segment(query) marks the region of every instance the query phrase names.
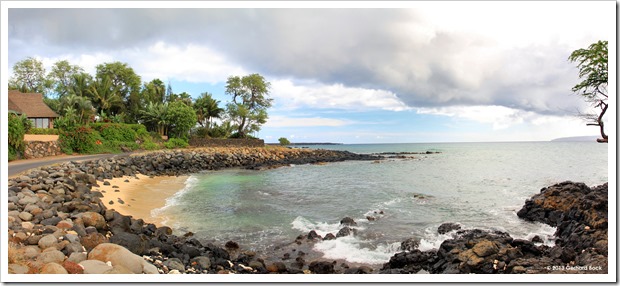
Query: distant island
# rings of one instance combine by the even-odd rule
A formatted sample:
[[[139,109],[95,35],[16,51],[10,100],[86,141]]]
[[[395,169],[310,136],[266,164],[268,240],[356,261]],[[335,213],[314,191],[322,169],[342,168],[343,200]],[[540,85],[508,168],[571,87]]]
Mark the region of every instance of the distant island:
[[[567,137],[557,138],[550,141],[555,142],[582,142],[587,141],[596,142],[596,141],[598,138],[598,136],[576,136],[574,137]]]

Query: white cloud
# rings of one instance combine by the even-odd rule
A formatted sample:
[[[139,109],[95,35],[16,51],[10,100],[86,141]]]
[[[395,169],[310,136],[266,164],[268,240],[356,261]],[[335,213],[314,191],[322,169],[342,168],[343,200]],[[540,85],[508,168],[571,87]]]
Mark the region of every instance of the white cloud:
[[[319,126],[324,127],[335,127],[349,125],[354,123],[354,122],[347,120],[329,118],[315,117],[311,117],[299,118],[274,115],[269,117],[269,119],[264,127],[278,128],[279,127],[315,127]]]
[[[176,78],[174,79],[192,82],[207,82],[213,84],[220,82],[225,82],[228,76],[245,74],[246,72],[240,65],[236,65],[223,55],[205,46],[190,44],[179,46],[170,44],[163,42],[158,42],[142,50],[126,50],[125,56],[132,59],[132,67],[143,77],[143,81],[148,81],[156,78],[165,79]]]
[[[299,84],[294,83],[290,80],[276,80],[271,82],[272,86],[271,96],[275,98],[277,103],[286,109],[309,108],[324,108],[350,110],[370,110],[375,109],[395,111],[401,111],[410,109],[407,105],[402,102],[394,93],[384,90],[353,87],[347,87],[341,84],[334,84],[328,85],[312,81]]]
[[[493,140],[492,136],[499,136],[505,140],[513,140],[517,141],[530,140],[548,140],[560,137],[576,136],[583,135],[596,135],[596,129],[586,126],[584,121],[574,116],[541,115],[533,112],[499,106],[454,106],[450,107],[430,108],[417,108],[418,114],[429,114],[440,115],[473,121],[475,122],[492,125],[493,133],[485,134],[479,133],[484,136],[477,138],[487,140],[495,141],[498,139]]]
[[[451,107],[427,108],[420,108],[416,110],[420,114],[429,114],[442,115],[452,117],[456,117],[471,120],[482,123],[488,124],[492,124],[494,130],[505,129],[517,124],[521,124],[526,119],[536,115],[535,113],[501,106],[449,106]]]

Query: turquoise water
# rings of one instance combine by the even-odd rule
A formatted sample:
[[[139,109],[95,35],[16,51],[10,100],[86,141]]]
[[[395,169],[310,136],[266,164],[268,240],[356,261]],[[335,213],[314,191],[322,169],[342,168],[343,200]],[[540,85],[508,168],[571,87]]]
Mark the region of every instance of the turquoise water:
[[[414,236],[421,239],[421,250],[435,248],[449,235],[436,235],[437,226],[445,222],[456,222],[467,228],[480,228],[506,231],[516,238],[531,238],[534,234],[543,237],[547,244],[553,244],[551,238],[555,229],[545,225],[520,221],[516,215],[526,199],[539,192],[542,187],[567,180],[583,182],[591,186],[601,184],[608,181],[608,145],[588,142],[530,142],[524,143],[458,143],[344,145],[308,146],[314,148],[345,150],[359,153],[439,151],[441,154],[415,155],[410,159],[388,159],[380,163],[352,161],[319,165],[300,165],[260,171],[234,169],[201,173],[190,176],[185,188],[167,201],[167,207],[153,211],[179,232],[192,231],[199,237],[206,237],[220,241],[235,240],[244,248],[266,251],[280,244],[293,241],[296,236],[314,230],[323,235],[338,232],[340,219],[349,216],[358,222],[357,236],[316,243],[313,250],[324,258],[345,260],[352,263],[379,264],[386,262],[397,251],[401,241]],[[373,216],[376,220],[369,221],[366,216]]]

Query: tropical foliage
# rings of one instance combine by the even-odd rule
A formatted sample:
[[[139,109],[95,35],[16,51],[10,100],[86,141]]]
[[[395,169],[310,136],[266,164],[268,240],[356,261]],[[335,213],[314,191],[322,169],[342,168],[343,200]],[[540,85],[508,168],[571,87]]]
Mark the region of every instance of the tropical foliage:
[[[222,103],[211,93],[205,92],[195,99],[188,92],[174,93],[169,82],[167,87],[161,79],[155,79],[142,83],[141,78],[127,63],[117,62],[108,62],[97,65],[94,76],[85,72],[83,68],[66,60],[61,60],[53,64],[47,74],[42,61],[32,56],[14,64],[9,81],[9,89],[16,89],[25,92],[35,92],[44,94],[44,102],[53,110],[61,116],[54,121],[54,131],[44,130],[32,130],[38,134],[59,134],[65,151],[87,153],[141,148],[151,150],[163,147],[174,148],[186,145],[190,134],[194,136],[218,138],[249,137],[261,128],[268,118],[267,111],[273,101],[268,97],[270,85],[260,74],[251,74],[243,77],[232,76],[228,79],[225,94],[232,96],[228,102]],[[169,138],[169,142],[162,142],[162,138]],[[12,128],[17,131],[17,124]]]

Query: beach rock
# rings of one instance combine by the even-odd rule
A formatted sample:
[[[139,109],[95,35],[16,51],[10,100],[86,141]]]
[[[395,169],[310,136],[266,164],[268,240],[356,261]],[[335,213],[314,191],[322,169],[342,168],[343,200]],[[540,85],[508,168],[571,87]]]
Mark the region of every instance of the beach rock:
[[[140,255],[144,254],[149,247],[148,239],[143,235],[138,235],[126,232],[120,232],[112,236],[109,240],[110,243],[113,243],[124,247],[130,251],[135,254]]]
[[[82,266],[77,263],[74,262],[69,260],[65,260],[62,265],[62,266],[66,271],[69,274],[83,274],[84,272],[84,270]]]
[[[287,268],[285,264],[282,262],[276,262],[271,264],[266,268],[268,272],[273,273],[283,273],[287,272]]]
[[[180,271],[183,272],[185,271],[185,267],[181,260],[177,258],[171,258],[165,261],[164,261],[163,265],[164,265],[170,269],[175,269]]]
[[[42,249],[46,249],[52,247],[56,247],[56,246],[58,243],[58,239],[53,234],[49,234],[49,235],[44,236],[37,242],[38,246]]]
[[[204,256],[198,256],[191,259],[190,264],[199,270],[208,270],[211,266],[211,262],[209,258]]]
[[[65,255],[61,251],[57,250],[54,248],[50,248],[43,250],[41,254],[38,257],[38,261],[44,264],[51,263],[49,262],[62,263],[65,259]]]
[[[83,273],[86,274],[102,274],[112,269],[113,267],[100,260],[84,260],[79,263],[79,264],[83,269]]]
[[[134,254],[122,246],[110,243],[103,243],[94,248],[88,255],[88,259],[91,260],[108,261],[112,262],[112,265],[121,265],[125,267],[134,273],[143,273],[145,270],[145,268],[149,268],[149,263],[144,260],[141,256]]]
[[[334,263],[330,262],[320,261],[312,261],[308,267],[308,268],[312,273],[319,274],[331,274],[335,273],[334,268]]]
[[[85,247],[88,252],[100,244],[109,242],[108,241],[108,239],[103,235],[99,233],[93,233],[89,234],[85,234],[85,235],[81,237],[81,239],[80,243]]]
[[[46,264],[41,268],[40,274],[69,274],[67,271],[63,266],[59,264],[54,262],[51,262]]]
[[[83,222],[85,227],[93,226],[94,227],[98,230],[102,230],[105,228],[106,224],[105,218],[100,214],[99,213],[91,212],[86,212],[82,214],[81,218]]]
[[[27,266],[19,264],[12,263],[8,265],[8,273],[11,274],[26,274],[29,272],[30,268]]]
[[[87,260],[87,256],[86,252],[74,252],[70,254],[67,260],[68,261],[75,263],[80,263],[83,261]]]

